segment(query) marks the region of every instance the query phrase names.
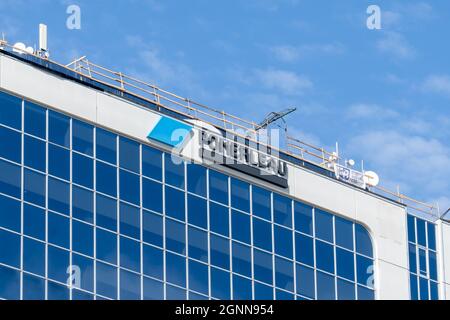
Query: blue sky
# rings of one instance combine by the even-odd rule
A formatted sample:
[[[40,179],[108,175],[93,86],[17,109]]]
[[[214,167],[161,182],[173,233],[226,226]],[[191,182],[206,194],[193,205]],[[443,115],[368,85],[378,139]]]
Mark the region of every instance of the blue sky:
[[[450,207],[450,57],[450,44],[446,39],[450,26],[450,2],[446,0],[421,1],[409,0],[345,0],[208,0],[119,0],[115,1],[97,0],[72,1],[58,0],[0,0],[0,29],[10,42],[22,41],[29,45],[37,44],[37,26],[41,21],[49,25],[49,44],[53,61],[66,63],[83,54],[98,64],[125,72],[192,99],[255,121],[262,119],[270,111],[297,105],[299,111],[288,118],[290,134],[316,144],[332,148],[337,140],[344,157],[365,161],[365,168],[378,172],[383,185],[393,189],[399,184],[402,192],[422,200],[440,203],[441,210]],[[367,7],[371,4],[379,5],[382,13],[382,30],[370,30],[366,27]],[[67,7],[73,4],[81,7],[81,30],[66,29]]]

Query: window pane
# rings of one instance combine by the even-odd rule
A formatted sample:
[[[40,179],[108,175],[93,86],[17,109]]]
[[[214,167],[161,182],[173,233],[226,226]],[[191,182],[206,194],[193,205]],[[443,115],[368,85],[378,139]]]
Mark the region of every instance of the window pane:
[[[315,209],[315,219],[316,233],[316,237],[317,237],[323,240],[333,243],[333,217],[332,215],[318,209]]]
[[[136,142],[129,139],[123,137],[119,137],[120,162],[120,167],[127,169],[136,173],[140,173],[139,167],[140,167],[139,163],[140,159],[139,154],[139,144]]]
[[[337,280],[338,300],[355,300],[355,284],[344,280],[339,279]]]
[[[45,240],[45,232],[46,216],[44,210],[30,205],[24,204],[24,233],[27,235],[40,240]]]
[[[185,221],[185,193],[181,191],[168,187],[164,190],[166,191],[165,197],[166,203],[166,214],[169,216],[182,221]]]
[[[0,192],[17,198],[21,198],[21,170],[19,166],[11,164],[5,161],[0,160]]]
[[[87,301],[94,300],[94,298],[92,294],[86,293],[79,290],[74,289],[73,291],[72,289],[72,300],[77,301]]]
[[[69,300],[69,290],[67,286],[63,286],[50,281],[48,283],[48,300],[58,301],[65,300]]]
[[[108,197],[98,194],[96,196],[96,223],[97,225],[112,231],[117,231],[117,201]]]
[[[168,252],[166,252],[166,278],[168,282],[184,287],[186,286],[186,262],[185,258]]]
[[[162,152],[156,149],[143,145],[142,148],[142,174],[146,176],[162,182]]]
[[[275,279],[276,287],[290,291],[294,291],[294,264],[290,261],[277,257],[275,259],[275,272],[276,270]]]
[[[63,283],[66,283],[68,276],[66,272],[70,264],[69,257],[69,252],[52,246],[48,246],[48,277],[53,280]]]
[[[410,286],[411,296],[411,300],[418,300],[418,280],[417,276],[410,274]]]
[[[374,291],[366,288],[364,287],[358,286],[357,290],[358,294],[358,300],[374,300]]]
[[[314,271],[312,268],[309,268],[302,265],[296,264],[296,269],[297,292],[297,293],[310,298],[314,299],[315,297]]]
[[[291,300],[295,300],[294,295],[280,290],[276,290],[276,300],[287,301]]]
[[[186,247],[185,240],[185,225],[181,223],[174,221],[170,219],[166,219],[166,247],[167,249],[181,254],[185,254]]]
[[[98,192],[101,192],[111,196],[116,197],[117,195],[117,170],[115,167],[96,161],[96,188]]]
[[[161,247],[163,247],[163,217],[147,211],[143,211],[143,240],[148,243]]]
[[[73,136],[72,141],[73,145],[73,149],[77,151],[85,154],[91,156],[93,155],[93,126],[83,122],[74,119],[72,120],[73,130]]]
[[[0,243],[2,244],[0,252],[0,263],[4,264],[18,268],[20,267],[20,236],[0,229]],[[3,245],[7,243],[9,245]]]
[[[313,239],[307,236],[305,236],[297,233],[295,234],[296,242],[296,261],[306,264],[310,266],[314,266],[314,258]]]
[[[76,186],[72,186],[72,191],[73,213],[72,211],[73,217],[84,221],[89,223],[93,223],[93,192]]]
[[[76,221],[72,221],[72,234],[73,240],[72,242],[73,250],[82,254],[89,256],[93,256],[93,252],[94,244],[93,238],[94,232],[93,227],[87,224]]]
[[[224,269],[230,269],[230,253],[229,240],[215,235],[210,235],[210,254],[211,264],[220,267]]]
[[[184,190],[184,162],[179,158],[172,155],[166,154],[164,158],[165,158],[165,183]]]
[[[28,301],[31,300],[45,300],[45,282],[43,279],[29,275],[25,274],[23,276],[23,299]]]
[[[335,281],[334,277],[321,272],[317,272],[317,299],[320,300],[335,300]]]
[[[204,197],[206,197],[206,168],[202,166],[194,164],[189,164],[187,165],[188,183],[188,191]]]
[[[197,229],[189,226],[188,233],[188,251],[189,257],[198,260],[202,261],[206,263],[208,262],[208,236],[206,232]]]
[[[233,239],[241,241],[250,244],[250,216],[246,214],[235,211],[232,211],[232,235]]]
[[[0,123],[20,130],[21,128],[22,118],[21,113],[22,115],[22,100],[18,98],[0,91]]]
[[[273,300],[273,288],[262,284],[260,283],[256,283],[255,281],[255,300]]]
[[[0,126],[0,142],[1,140],[0,149],[0,157],[5,158],[9,160],[17,163],[21,163],[21,150],[22,142],[21,138],[22,138],[20,133]]]
[[[64,147],[69,148],[70,146],[70,119],[66,116],[56,112],[49,110],[49,141]]]
[[[313,235],[312,212],[312,207],[309,206],[305,204],[297,202],[294,202],[294,211],[295,225],[295,229],[298,231],[312,236]]]
[[[181,289],[170,285],[166,285],[166,299],[169,300],[186,300],[186,290]]]
[[[108,162],[112,164],[117,164],[117,143],[116,145],[117,136],[107,131],[100,128],[96,128],[96,157],[101,160]]]
[[[275,248],[275,253],[282,256],[292,259],[293,257],[293,248],[292,231],[288,229],[282,227],[276,226],[274,226]]]
[[[20,300],[20,273],[17,271],[0,265],[0,279],[3,279],[0,282],[0,298],[11,300]],[[1,114],[0,112],[0,116],[4,116]],[[1,110],[5,108],[0,108]]]
[[[316,262],[317,268],[330,273],[334,273],[334,247],[326,243],[319,241],[316,240]]]
[[[120,202],[120,234],[128,236],[134,238],[138,240],[140,239],[140,209],[136,207]]]
[[[25,126],[24,130],[28,133],[37,137],[45,139],[46,137],[46,109],[25,100],[25,107],[24,112],[25,110],[24,118]]]
[[[337,275],[346,279],[353,281],[355,281],[355,279],[354,254],[348,251],[338,248],[337,247],[336,252]]]
[[[163,251],[159,249],[155,248],[151,246],[143,245],[143,271],[145,275],[163,280]]]
[[[50,144],[48,146],[48,154],[49,160],[48,166],[49,174],[60,178],[68,181],[70,178],[70,154],[69,150]]]
[[[353,250],[353,223],[350,221],[337,217],[335,217],[336,239],[336,244],[342,247],[346,248],[350,250]]]
[[[113,299],[117,299],[117,267],[112,267],[103,263],[96,262],[96,282],[97,294]]]
[[[429,295],[428,280],[424,278],[420,277],[419,278],[419,292],[420,300],[429,300]]]
[[[408,240],[415,243],[416,242],[415,231],[415,219],[413,216],[409,215],[408,216],[407,220],[408,228]]]
[[[204,264],[190,260],[189,261],[189,289],[193,290],[197,292],[202,293],[208,295],[208,266]]]
[[[427,224],[428,240],[428,248],[432,250],[436,250],[436,228],[434,224],[428,222]]]
[[[91,189],[93,188],[93,159],[80,155],[76,153],[73,153],[73,161],[72,165],[73,173],[73,182]]]
[[[419,254],[419,268],[420,274],[426,277],[428,277],[427,261],[426,252],[424,249],[419,248],[418,252]]]
[[[94,284],[94,260],[76,254],[72,254],[72,265],[80,268],[80,288],[87,291],[93,292]]]
[[[97,249],[96,254],[96,258],[112,264],[117,264],[117,235],[113,233],[97,228],[96,231],[96,241]]]
[[[136,272],[140,272],[140,243],[136,241],[124,237],[120,237],[120,266]]]
[[[355,226],[356,230],[356,249],[357,253],[359,253],[365,255],[369,257],[373,257],[373,255],[372,244],[371,239],[366,229],[360,225],[356,224]]]
[[[155,280],[144,277],[143,284],[144,288],[144,300],[163,300],[164,298],[164,288],[163,283],[160,282]]]
[[[253,209],[253,214],[264,219],[271,221],[271,193],[268,191],[258,187],[254,186],[252,186],[252,196],[253,206],[252,211]]]
[[[409,244],[409,270],[414,273],[418,274],[417,265],[417,259],[416,250],[416,246],[412,244]]]
[[[48,215],[48,238],[49,242],[55,245],[65,248],[69,249],[70,243],[70,223],[69,219],[63,216],[49,212]]]
[[[266,253],[256,249],[254,249],[254,275],[255,279],[273,285],[273,279],[272,269],[273,271],[272,262],[272,255]]]
[[[429,273],[430,273],[429,277],[433,280],[438,280],[437,277],[437,260],[436,253],[429,251]]]
[[[140,295],[141,297],[140,290],[141,292],[140,286],[141,282],[140,280],[140,276],[130,272],[124,270],[120,270],[120,300],[140,300]]]
[[[292,216],[291,203],[292,201],[288,198],[280,196],[281,195],[274,194],[273,200],[274,210],[274,222],[283,225],[287,227],[292,228]]]
[[[43,207],[45,207],[45,189],[46,191],[45,175],[26,169],[24,171],[24,197],[25,201],[33,203]]]
[[[143,207],[150,210],[161,213],[162,211],[162,184],[143,178],[142,181],[143,203]]]
[[[251,248],[245,245],[240,244],[233,241],[232,247],[232,251],[233,259],[232,257],[233,268],[233,272],[241,274],[248,277],[251,277]]]
[[[438,284],[432,281],[430,283],[430,299],[433,300],[439,300]]]
[[[230,273],[215,268],[211,268],[211,295],[216,298],[223,300],[229,300],[230,298]]]
[[[19,201],[0,195],[0,227],[6,228],[20,233],[21,225],[21,205]]]
[[[255,218],[253,218],[253,243],[255,246],[268,251],[272,252],[272,225],[269,223],[259,219]]]
[[[215,171],[211,170],[209,172],[209,177],[210,199],[224,204],[228,205],[228,177]]]
[[[422,246],[427,246],[426,239],[426,233],[425,228],[426,230],[426,225],[425,221],[420,219],[416,219],[417,227],[417,232],[418,244]]]
[[[35,241],[27,238],[24,238],[23,244],[23,248],[24,252],[23,257],[24,270],[44,277],[45,275],[45,244],[40,242]]]
[[[368,287],[373,288],[373,274],[374,272],[373,261],[364,257],[357,255],[357,261],[356,259],[357,267],[357,279],[358,283]]]
[[[227,237],[229,236],[229,209],[226,207],[210,202],[210,230],[217,233]]]
[[[249,201],[250,197],[249,184],[236,179],[231,178],[231,205],[232,207],[246,212],[250,212],[250,203]]]
[[[192,224],[202,228],[207,229],[207,203],[205,199],[188,194],[188,220],[189,224]]]
[[[233,299],[236,300],[252,300],[252,284],[251,280],[233,274]]]
[[[24,136],[24,160],[25,166],[44,172],[46,172],[46,143],[43,141],[27,136]],[[16,146],[20,147],[20,143]],[[9,139],[13,139],[11,136]],[[20,160],[16,162],[20,162]]]
[[[70,204],[69,206],[70,198],[70,188],[69,184],[53,178],[48,177],[48,209],[64,214],[69,215],[70,213]]]

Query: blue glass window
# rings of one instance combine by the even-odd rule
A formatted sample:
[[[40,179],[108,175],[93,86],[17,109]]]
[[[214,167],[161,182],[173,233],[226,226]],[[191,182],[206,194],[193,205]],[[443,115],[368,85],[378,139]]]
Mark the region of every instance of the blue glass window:
[[[189,257],[198,260],[202,261],[206,263],[208,262],[208,237],[207,233],[198,229],[189,226],[188,233],[188,251]]]
[[[427,224],[428,242],[428,248],[432,250],[436,250],[436,228],[434,224],[428,222]]]
[[[416,275],[410,274],[410,284],[411,300],[418,300],[418,279]]]
[[[251,277],[251,248],[245,245],[240,244],[236,242],[233,242],[232,247],[232,256],[233,272],[235,272],[248,277]]]
[[[435,282],[431,281],[430,284],[430,300],[439,300],[438,284]]]
[[[291,203],[292,201],[288,198],[280,196],[281,195],[274,194],[273,200],[274,212],[274,222],[283,225],[287,227],[292,228],[292,214]]]
[[[418,249],[419,257],[419,268],[420,274],[426,277],[428,276],[427,261],[426,252],[424,249],[420,248]]]
[[[374,291],[364,287],[360,286],[357,287],[358,300],[374,300]]]
[[[416,246],[412,244],[409,244],[409,267],[410,271],[414,273],[418,273],[417,268],[417,259],[416,250]]]
[[[272,276],[273,278],[272,271],[273,270],[272,263],[272,255],[256,249],[254,249],[254,275],[255,279],[272,285],[273,281]]]
[[[309,206],[305,204],[297,202],[294,202],[294,211],[295,225],[295,229],[298,231],[312,236],[313,235],[312,212],[312,207]]]
[[[166,280],[171,283],[177,285],[184,287],[186,286],[186,259],[177,255],[167,252],[166,253]]]
[[[189,224],[195,225],[202,228],[207,229],[207,201],[202,198],[198,197],[188,194],[188,220]]]
[[[296,261],[306,264],[310,266],[314,266],[314,254],[313,239],[307,236],[300,234],[296,233],[295,235],[296,247]]]
[[[21,198],[21,169],[19,166],[0,160],[0,192],[17,198]]]
[[[155,280],[144,277],[143,282],[143,291],[144,297],[143,295],[144,300],[163,300],[164,298],[164,287],[163,283],[160,282]]]
[[[19,201],[0,195],[0,227],[4,227],[13,231],[20,232],[21,226],[21,205]]]
[[[272,225],[269,223],[265,221],[261,220],[257,218],[253,218],[253,243],[255,246],[268,251],[272,252]]]
[[[278,288],[284,289],[290,291],[294,291],[294,266],[293,262],[277,257],[275,259],[275,283]]]
[[[255,286],[254,284],[255,290],[255,300],[273,300],[273,288],[269,286],[259,283],[255,282]]]
[[[356,252],[365,255],[369,257],[373,257],[372,243],[371,240],[370,236],[365,228],[358,224],[355,225],[356,235]]]
[[[204,197],[206,197],[206,168],[202,166],[194,164],[188,164],[187,167],[187,173],[188,191]]]
[[[76,186],[72,186],[72,195],[73,211],[72,213],[73,217],[84,221],[89,223],[93,223],[93,192]]]
[[[335,281],[334,277],[327,274],[321,272],[317,272],[317,299],[320,300],[335,300]]]
[[[223,300],[229,300],[230,298],[230,273],[215,268],[211,268],[211,295],[216,298]]]
[[[87,224],[73,220],[72,225],[72,234],[73,240],[72,242],[73,250],[82,254],[89,256],[93,256],[94,238],[94,232],[93,227]]]
[[[271,221],[271,193],[268,191],[258,187],[252,186],[252,206],[253,215],[260,217],[267,220]]]
[[[408,227],[408,240],[411,242],[416,242],[415,231],[415,220],[414,216],[408,215],[407,221]]]
[[[45,189],[46,191],[45,175],[26,169],[24,171],[24,197],[25,201],[33,203],[43,207],[45,207]]]
[[[353,281],[355,281],[354,264],[354,254],[351,252],[338,248],[336,248],[336,257],[337,271],[337,275],[346,279]]]
[[[316,264],[317,268],[330,273],[334,273],[334,250],[333,246],[321,241],[316,241]]]
[[[24,118],[25,126],[24,130],[28,133],[37,137],[44,139],[46,138],[46,109],[45,109],[30,102],[25,101]]]
[[[140,272],[140,243],[136,241],[124,237],[120,237],[120,266],[136,272]]]
[[[48,239],[49,243],[65,248],[69,249],[70,241],[70,220],[63,216],[49,212],[48,215]]]
[[[428,252],[429,256],[429,277],[433,280],[437,281],[437,260],[436,253],[430,251]]]
[[[108,162],[112,164],[117,164],[117,136],[114,134],[100,128],[96,128],[96,157],[101,160]]]
[[[425,247],[427,246],[426,239],[426,223],[425,221],[420,219],[416,219],[417,229],[417,236],[418,244]]]
[[[208,266],[204,264],[191,260],[189,260],[189,289],[193,290],[197,292],[202,293],[208,295]]]
[[[294,295],[284,291],[280,290],[276,290],[276,300],[284,301],[295,300]]]
[[[69,184],[59,180],[49,177],[48,180],[48,209],[64,214],[69,215],[70,211],[70,188]]]
[[[70,254],[68,251],[57,248],[52,246],[48,246],[48,277],[53,280],[58,281],[65,284],[69,274],[66,273],[68,267],[70,266],[70,262],[69,258]]]
[[[276,226],[274,226],[275,248],[275,253],[282,256],[292,259],[293,257],[293,240],[292,231],[288,229],[282,227]]]
[[[50,144],[48,146],[48,162],[49,160],[48,166],[49,174],[60,178],[68,181],[70,178],[70,154],[69,150]]]
[[[235,211],[232,211],[232,235],[233,239],[241,241],[250,244],[250,216],[246,214]]]
[[[236,179],[231,179],[231,205],[232,207],[246,212],[250,212],[250,197],[249,184]]]
[[[184,163],[181,158],[176,157],[173,155],[166,154],[164,158],[165,158],[165,183],[184,190]]]
[[[96,231],[96,241],[97,249],[96,254],[96,258],[112,264],[117,264],[117,235],[113,233],[97,228]]]
[[[251,300],[252,298],[252,284],[251,280],[241,277],[237,275],[233,274],[233,299],[236,300]]]
[[[316,238],[317,237],[323,240],[333,243],[333,216],[330,214],[325,212],[318,209],[316,209],[315,212]]]
[[[72,121],[73,131],[73,138],[72,142],[74,150],[85,154],[93,157],[93,126],[90,125],[84,122],[73,119]]]
[[[49,110],[49,141],[64,147],[69,148],[70,146],[70,119],[66,116],[56,112]]]
[[[22,100],[18,98],[8,94],[0,92],[0,123],[10,127],[12,127],[20,130],[22,122]]]
[[[212,265],[220,267],[224,269],[230,269],[230,253],[229,240],[215,235],[210,235],[210,257]]]
[[[2,244],[0,252],[0,263],[19,268],[20,264],[20,236],[0,229],[0,243]]]
[[[134,238],[138,240],[140,239],[140,209],[136,207],[120,202],[120,234],[128,236]]]
[[[49,280],[47,288],[48,294],[48,300],[60,301],[65,300],[69,300],[69,288],[65,285],[60,285],[55,283]]]
[[[162,152],[156,149],[143,145],[142,148],[142,174],[146,176],[162,182]]]
[[[24,233],[29,236],[44,241],[45,239],[45,231],[46,219],[45,210],[30,205],[24,204]]]
[[[30,137],[25,135],[24,140],[24,162],[25,166],[44,172],[46,172],[46,144],[44,141]],[[16,146],[20,148],[20,143]],[[16,162],[20,163],[20,159]],[[13,137],[8,138],[13,140]],[[20,150],[19,155],[20,157]]]
[[[143,211],[143,241],[163,248],[163,217],[147,211]]]
[[[17,271],[6,267],[0,266],[0,279],[3,279],[0,282],[0,297],[4,299],[11,300],[20,300],[20,273]],[[0,108],[1,110],[5,108]]]
[[[117,195],[117,170],[115,167],[96,161],[96,188],[98,192],[101,192],[111,196],[116,197]]]
[[[306,297],[314,299],[315,297],[315,289],[314,274],[314,270],[311,268],[301,265],[297,264],[296,267],[296,275],[297,289],[297,293],[302,295]]]
[[[358,284],[361,284],[368,287],[373,288],[373,276],[374,270],[373,265],[373,261],[364,257],[357,255],[356,263],[357,265],[357,280]]]
[[[419,292],[420,300],[428,300],[429,298],[428,280],[426,278],[420,277],[419,278],[419,285],[420,289]],[[418,219],[417,221],[419,221]]]
[[[210,199],[221,203],[224,204],[228,205],[228,177],[222,174],[212,170],[210,170],[209,173],[209,183]]]
[[[166,191],[165,195],[166,203],[166,214],[169,216],[182,221],[185,221],[185,193],[174,188],[166,187],[165,191]]]
[[[94,299],[93,295],[79,290],[73,289],[72,292],[72,300],[77,301],[87,301],[94,300]],[[99,299],[100,301],[100,298]]]
[[[143,245],[143,271],[145,275],[156,278],[163,280],[163,251],[159,249],[155,248],[151,246]]]
[[[37,241],[26,238],[24,238],[23,243],[23,251],[24,249],[23,258],[24,270],[41,276],[45,276],[45,244]]]
[[[0,157],[13,161],[17,163],[21,163],[21,145],[22,147],[21,135],[20,133],[0,126],[0,139],[1,143],[0,146]]]
[[[33,300],[45,300],[45,282],[43,279],[33,276],[24,273],[23,278],[23,299],[28,301]]]
[[[337,285],[338,299],[341,300],[355,300],[355,284],[341,279],[337,279]]]
[[[130,272],[124,270],[120,270],[120,300],[140,300],[141,292],[140,286],[141,282],[140,276]]]
[[[162,213],[162,184],[143,178],[142,180],[143,206],[147,209],[157,212]]]
[[[229,209],[226,207],[210,202],[210,231],[229,237]]]
[[[336,239],[336,244],[339,246],[346,248],[350,250],[353,250],[353,223],[350,221],[337,217],[335,217]]]
[[[84,257],[76,254],[72,254],[72,265],[80,268],[80,288],[88,291],[93,292],[94,282],[94,260],[89,258]]]
[[[170,219],[166,219],[166,247],[167,249],[181,254],[185,254],[186,247],[185,240],[185,225],[181,223],[174,221]]]
[[[117,231],[117,201],[108,197],[98,194],[96,196],[96,224],[101,227],[108,229],[112,231]]]
[[[139,160],[140,162],[139,151],[139,144],[129,139],[119,136],[120,163],[120,167],[134,172],[136,173],[140,173],[140,167]]]
[[[186,300],[186,290],[175,287],[170,285],[166,285],[166,299],[169,300]]]
[[[96,262],[96,286],[97,294],[113,299],[117,299],[117,268],[108,265],[100,262]]]
[[[72,165],[73,175],[73,182],[91,189],[93,188],[93,159],[85,156],[80,155],[76,153],[73,153],[73,161]]]

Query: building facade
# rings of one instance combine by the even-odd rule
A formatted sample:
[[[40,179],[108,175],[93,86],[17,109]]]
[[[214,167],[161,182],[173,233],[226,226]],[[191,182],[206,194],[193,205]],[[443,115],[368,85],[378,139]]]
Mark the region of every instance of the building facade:
[[[151,102],[123,92],[46,60],[2,50],[0,59],[0,299],[76,300],[107,299],[148,299],[301,300],[444,299],[450,296],[450,253],[450,226],[443,222],[411,214],[405,205],[338,180],[327,171],[308,162],[281,155],[287,171],[283,174],[255,174],[255,164],[245,163],[238,168],[206,160],[201,152],[203,131],[221,132],[212,127]],[[177,146],[170,141],[177,130],[182,130],[175,138]]]

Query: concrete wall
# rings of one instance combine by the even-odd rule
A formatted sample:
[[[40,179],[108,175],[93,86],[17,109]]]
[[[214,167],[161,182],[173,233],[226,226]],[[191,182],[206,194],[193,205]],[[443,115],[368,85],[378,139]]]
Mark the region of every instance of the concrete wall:
[[[375,282],[377,299],[409,299],[409,282],[406,213],[405,208],[382,198],[296,166],[289,165],[289,190],[273,187],[274,191],[288,194],[296,198],[362,224],[368,229],[372,237],[375,253]],[[6,56],[0,54],[0,88],[47,106],[131,137],[148,144],[147,136],[157,119],[158,115],[137,105],[56,76],[52,74]],[[201,161],[196,152],[198,139],[194,137],[183,151],[186,155]],[[262,184],[257,178],[238,176],[256,184]],[[232,175],[237,173],[222,167],[220,169]],[[447,265],[450,269],[450,255]],[[450,280],[450,270],[446,271]]]

